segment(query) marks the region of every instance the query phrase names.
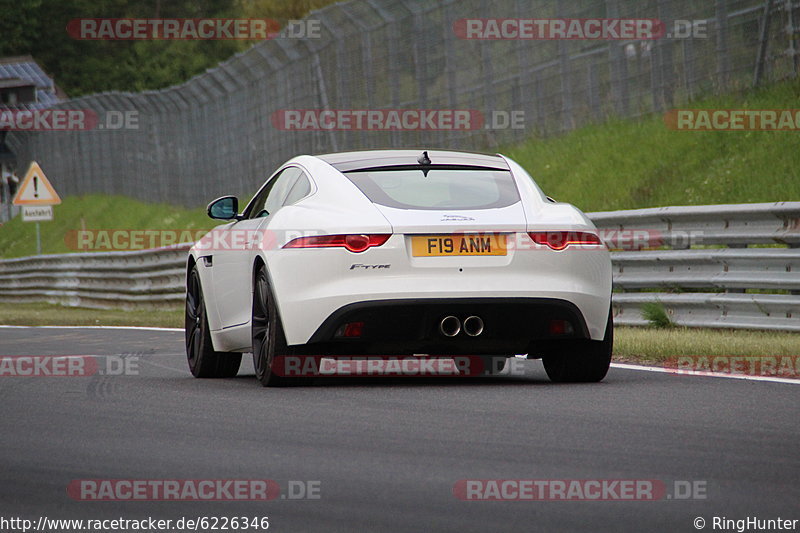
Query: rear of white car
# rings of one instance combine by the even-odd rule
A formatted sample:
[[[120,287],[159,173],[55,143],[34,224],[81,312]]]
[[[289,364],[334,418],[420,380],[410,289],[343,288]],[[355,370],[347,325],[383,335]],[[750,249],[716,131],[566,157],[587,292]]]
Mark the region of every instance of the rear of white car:
[[[313,194],[273,212],[263,228],[270,236],[246,256],[254,273],[262,263],[282,328],[284,344],[294,354],[329,355],[385,355],[394,354],[544,356],[551,376],[558,380],[594,381],[605,376],[605,370],[585,373],[556,369],[558,361],[577,361],[574,351],[599,351],[603,360],[610,357],[610,320],[611,270],[609,254],[591,222],[576,208],[547,199],[520,166],[504,157],[454,152],[391,150],[298,157],[288,163],[303,169],[313,182]],[[245,336],[252,324],[210,328],[215,350],[251,348]],[[253,280],[227,279],[253,294]]]

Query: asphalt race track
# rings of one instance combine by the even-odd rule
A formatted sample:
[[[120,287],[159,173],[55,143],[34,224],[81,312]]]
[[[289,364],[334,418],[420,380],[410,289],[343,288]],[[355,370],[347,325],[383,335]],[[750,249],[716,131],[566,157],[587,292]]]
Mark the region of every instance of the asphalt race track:
[[[182,332],[126,329],[0,328],[0,355],[92,355],[104,359],[133,362],[125,375],[95,375],[88,377],[0,377],[0,513],[1,517],[111,519],[226,517],[268,517],[270,531],[587,531],[695,531],[694,518],[703,517],[710,532],[713,518],[800,519],[800,386],[792,384],[675,375],[613,368],[604,382],[590,385],[555,385],[548,381],[538,361],[525,362],[525,377],[473,378],[328,378],[308,387],[264,389],[256,382],[248,355],[237,378],[226,380],[192,379],[184,360]],[[668,494],[656,501],[462,501],[453,494],[459,480],[489,479],[582,480],[660,480]],[[283,496],[267,501],[83,501],[67,491],[72,481],[83,480],[275,480]],[[290,499],[290,484],[294,491],[319,489],[318,498]],[[675,489],[696,486],[693,498]]]

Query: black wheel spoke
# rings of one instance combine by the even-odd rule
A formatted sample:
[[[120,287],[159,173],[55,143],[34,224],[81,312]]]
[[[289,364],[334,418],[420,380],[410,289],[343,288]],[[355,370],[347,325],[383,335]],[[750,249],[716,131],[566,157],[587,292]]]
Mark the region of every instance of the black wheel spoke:
[[[271,375],[271,368],[273,352],[272,344],[273,326],[273,318],[271,314],[271,306],[269,288],[265,273],[262,271],[257,275],[254,288],[252,315],[252,343],[254,366],[258,379],[264,384],[274,379]]]
[[[186,306],[186,340],[187,356],[190,361],[195,361],[199,352],[202,335],[203,319],[203,308],[202,295],[196,273],[192,273],[190,277],[187,293]]]
[[[261,344],[266,344],[269,339],[269,321],[267,288],[264,279],[259,277],[256,284],[256,295],[254,303],[253,316],[253,338]]]
[[[196,265],[189,274],[187,285],[185,313],[185,339],[187,360],[190,370],[195,377],[202,378],[227,378],[234,377],[238,371],[241,360],[241,354],[236,353],[230,354],[215,351],[208,327],[206,311],[202,288]]]
[[[191,341],[191,355],[192,359],[196,358],[200,351],[201,336],[202,332],[198,326],[193,333]]]

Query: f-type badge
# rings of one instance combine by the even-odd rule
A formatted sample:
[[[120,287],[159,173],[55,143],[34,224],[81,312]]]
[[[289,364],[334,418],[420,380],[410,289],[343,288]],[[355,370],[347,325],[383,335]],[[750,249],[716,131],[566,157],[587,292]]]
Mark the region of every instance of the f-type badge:
[[[391,267],[391,264],[371,264],[373,265],[365,264],[353,264],[350,266],[350,270],[358,269],[361,270],[367,270],[388,269]]]

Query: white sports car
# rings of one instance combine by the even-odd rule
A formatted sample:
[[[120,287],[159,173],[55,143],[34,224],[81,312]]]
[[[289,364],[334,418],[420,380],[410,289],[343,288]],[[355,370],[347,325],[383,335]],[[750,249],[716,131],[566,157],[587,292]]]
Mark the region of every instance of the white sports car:
[[[284,384],[291,380],[277,366],[286,355],[327,357],[413,355],[432,358],[466,355],[484,358],[527,354],[529,358],[542,358],[548,376],[555,381],[600,381],[609,369],[613,339],[610,256],[591,221],[576,207],[547,198],[523,168],[505,156],[445,151],[384,150],[295,156],[268,178],[241,213],[236,196],[221,197],[208,205],[209,217],[230,221],[212,231],[190,249],[187,265],[186,344],[189,367],[195,377],[229,377],[237,374],[243,353],[252,353],[257,378],[266,386]]]

